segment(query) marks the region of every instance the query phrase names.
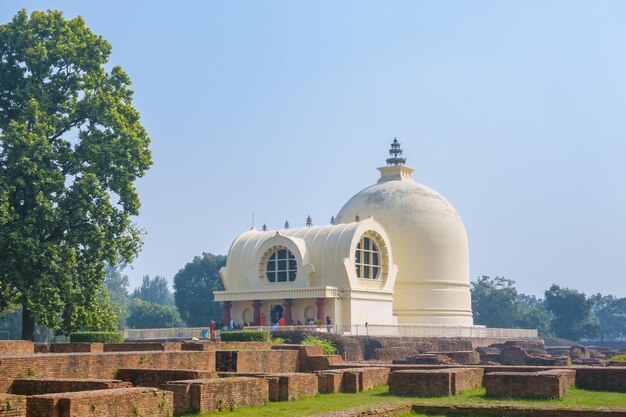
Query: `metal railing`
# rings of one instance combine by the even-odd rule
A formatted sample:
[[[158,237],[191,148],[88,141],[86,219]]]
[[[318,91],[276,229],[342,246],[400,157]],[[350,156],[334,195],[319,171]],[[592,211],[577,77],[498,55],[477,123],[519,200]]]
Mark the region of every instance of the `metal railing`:
[[[488,328],[484,326],[460,325],[392,325],[360,324],[351,326],[333,325],[271,326],[248,326],[243,328],[249,330],[265,330],[275,333],[293,330],[332,333],[348,336],[364,336],[427,337],[453,338],[462,337],[489,338],[507,338],[511,339],[524,338],[538,338],[537,329],[522,329]],[[170,339],[174,338],[187,339],[196,338],[201,339],[207,337],[207,327],[197,328],[142,329],[124,329],[125,339],[133,340],[154,339]]]

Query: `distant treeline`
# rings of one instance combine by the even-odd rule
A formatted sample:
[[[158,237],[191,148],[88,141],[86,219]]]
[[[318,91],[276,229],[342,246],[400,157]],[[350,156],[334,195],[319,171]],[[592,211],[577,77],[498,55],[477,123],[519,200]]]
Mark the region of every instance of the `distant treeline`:
[[[543,299],[517,292],[514,281],[501,277],[482,276],[472,283],[471,289],[474,323],[489,327],[512,328],[536,328],[542,337],[553,336],[574,340],[619,340],[626,337],[626,298],[618,298],[612,295],[597,294],[589,296],[574,289],[552,285],[544,294]]]

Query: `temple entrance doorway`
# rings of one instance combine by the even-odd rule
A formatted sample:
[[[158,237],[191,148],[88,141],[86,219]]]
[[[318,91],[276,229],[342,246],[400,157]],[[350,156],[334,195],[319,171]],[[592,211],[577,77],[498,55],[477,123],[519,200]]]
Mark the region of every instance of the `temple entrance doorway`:
[[[282,306],[280,305],[273,305],[271,308],[271,322],[274,324],[278,323],[278,321],[284,314],[284,310]]]

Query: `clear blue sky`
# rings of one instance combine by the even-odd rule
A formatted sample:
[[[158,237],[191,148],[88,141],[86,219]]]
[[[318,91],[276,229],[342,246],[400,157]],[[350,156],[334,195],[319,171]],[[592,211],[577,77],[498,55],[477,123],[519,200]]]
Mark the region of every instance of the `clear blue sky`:
[[[326,223],[354,193],[375,182],[393,136],[401,141],[416,180],[438,190],[453,203],[465,222],[470,242],[471,275],[502,275],[515,280],[520,291],[539,295],[553,283],[591,292],[626,294],[626,3],[622,1],[327,1],[170,2],[109,0],[105,1],[4,1],[0,7],[0,19],[6,23],[18,9],[62,9],[67,17],[82,15],[91,29],[113,43],[112,64],[121,65],[134,80],[135,103],[152,138],[154,165],[138,185],[143,204],[137,223],[147,231],[144,248],[129,274],[134,287],[145,273],[169,278],[202,251],[225,254],[234,236],[250,227],[252,211],[258,227],[281,228],[286,219],[293,226],[302,226],[309,213],[316,224]]]

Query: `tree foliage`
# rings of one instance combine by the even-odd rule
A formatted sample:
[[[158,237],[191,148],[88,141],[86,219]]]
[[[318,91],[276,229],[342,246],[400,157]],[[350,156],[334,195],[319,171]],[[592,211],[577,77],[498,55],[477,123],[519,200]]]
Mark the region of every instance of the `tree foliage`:
[[[567,288],[562,288],[557,285],[553,285],[545,293],[545,304],[547,309],[551,315],[551,327],[556,336],[573,340],[579,340],[583,338],[593,338],[598,336],[599,332],[599,324],[597,318],[592,314],[593,300],[589,298],[583,293],[573,289]]]
[[[472,306],[474,317],[474,322],[488,327],[507,328],[538,328],[540,335],[549,335],[549,317],[541,301],[535,297],[518,293],[514,285],[514,281],[501,277],[491,278],[487,276],[482,276],[472,283],[471,293],[472,297]]]
[[[593,311],[598,320],[599,324],[600,340],[615,340],[626,336],[626,298],[617,298],[612,295],[605,296],[597,294],[591,297],[594,303]]]
[[[166,278],[158,275],[152,280],[149,275],[144,275],[141,286],[134,290],[132,296],[153,303],[166,306],[174,306],[174,295],[170,292]]]
[[[218,271],[226,264],[226,257],[222,255],[215,255],[203,252],[202,256],[197,256],[183,267],[174,277],[175,301],[183,320],[191,327],[206,326],[210,320],[222,321],[223,314],[220,303],[214,301],[213,292],[225,289],[224,288]]]
[[[129,277],[122,273],[125,264],[112,265],[108,264],[105,267],[105,287],[112,303],[117,307],[119,312],[118,317],[118,329],[122,329],[126,327],[126,319],[128,315],[129,299],[128,289],[129,287]]]
[[[129,314],[127,319],[127,323],[130,328],[164,328],[181,327],[183,324],[177,311],[173,307],[165,306],[142,300],[138,298],[133,298],[130,303]]]
[[[132,104],[129,76],[118,66],[105,69],[112,48],[108,42],[90,31],[81,17],[66,20],[59,11],[34,12],[29,16],[23,9],[8,23],[0,26],[0,312],[15,306],[23,306],[23,338],[32,338],[35,320],[64,334],[77,330],[113,330],[116,319],[103,284],[105,262],[114,263],[119,256],[128,262],[140,249],[141,234],[131,221],[141,206],[133,183],[151,166],[148,137]]]

